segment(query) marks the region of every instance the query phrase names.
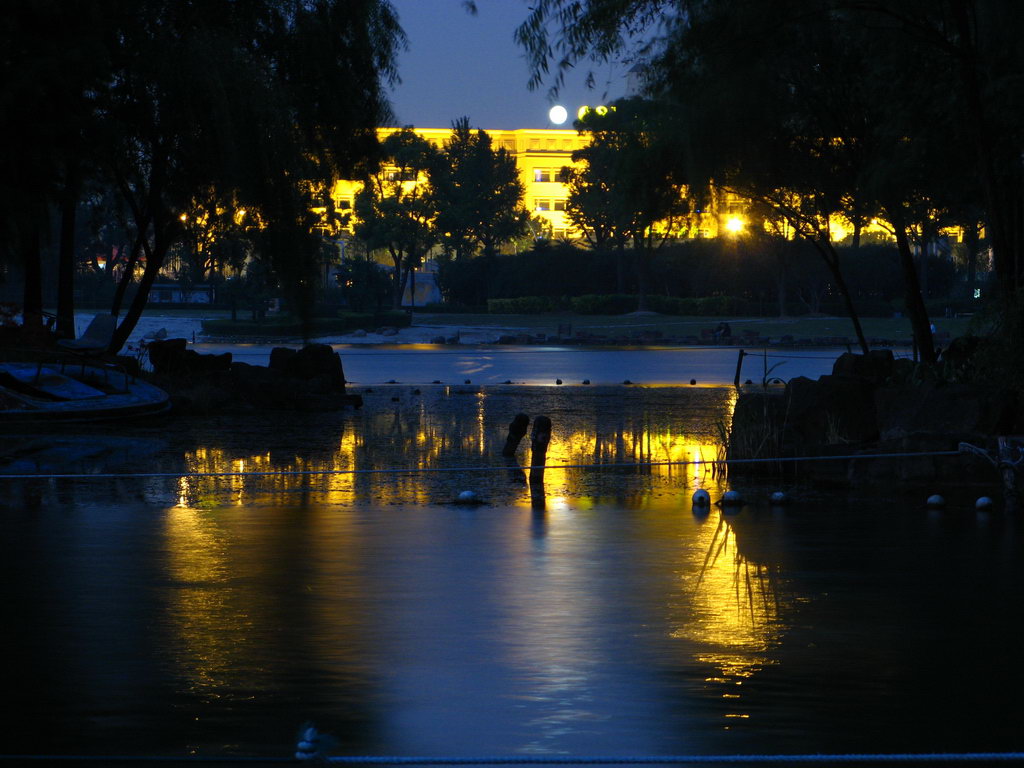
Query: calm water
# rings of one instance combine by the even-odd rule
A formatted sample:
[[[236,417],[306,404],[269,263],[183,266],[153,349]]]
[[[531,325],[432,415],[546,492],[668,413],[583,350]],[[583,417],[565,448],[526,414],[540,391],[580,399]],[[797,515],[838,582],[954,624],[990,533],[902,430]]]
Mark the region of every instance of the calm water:
[[[0,471],[165,472],[149,479],[0,480],[0,576],[8,620],[2,638],[9,707],[2,724],[4,753],[288,755],[301,722],[311,720],[340,741],[336,754],[691,754],[844,751],[1020,750],[1024,745],[1024,666],[1019,662],[1024,578],[1020,530],[998,513],[979,517],[966,502],[978,493],[966,487],[946,513],[927,513],[916,489],[875,488],[856,494],[791,487],[794,503],[774,510],[764,500],[772,486],[715,477],[707,465],[637,469],[547,469],[542,496],[532,499],[523,475],[498,455],[514,413],[548,414],[556,426],[548,464],[714,458],[718,423],[728,421],[733,395],[728,388],[657,389],[585,388],[425,389],[420,396],[398,386],[369,394],[364,410],[316,417],[256,418],[2,436]],[[188,472],[463,468],[455,472],[269,477],[185,477]],[[736,513],[695,515],[689,501],[696,487],[742,490],[753,502]],[[469,488],[489,502],[470,509],[449,502]]]
[[[500,345],[371,345],[331,344],[342,356],[346,378],[357,386],[376,385],[392,381],[413,385],[439,381],[446,384],[460,384],[468,378],[475,384],[497,385],[506,382],[538,386],[553,385],[558,378],[567,384],[579,384],[585,379],[597,384],[618,385],[627,379],[641,385],[687,385],[692,378],[702,385],[725,385],[734,382],[740,350],[735,347],[655,347],[613,348]],[[835,360],[846,348],[805,348],[747,349],[741,365],[741,382],[749,379],[760,383],[767,375],[787,380],[799,376],[815,378],[831,372]],[[193,348],[204,355],[231,352],[235,360],[267,366],[273,345],[198,343]],[[909,356],[909,350],[896,349],[897,356]],[[279,346],[300,347],[298,343]]]

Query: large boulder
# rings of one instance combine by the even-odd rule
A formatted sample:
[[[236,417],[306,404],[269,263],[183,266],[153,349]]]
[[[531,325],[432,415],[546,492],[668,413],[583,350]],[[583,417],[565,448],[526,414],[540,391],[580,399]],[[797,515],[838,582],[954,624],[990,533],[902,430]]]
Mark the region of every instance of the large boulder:
[[[150,343],[150,358],[158,384],[168,390],[177,406],[185,410],[208,412],[225,408],[252,410],[332,411],[348,406],[360,407],[362,398],[345,394],[345,380],[340,358],[329,345],[311,345],[299,350],[276,348],[271,353],[270,367],[266,367],[231,361],[231,355],[201,355],[188,348],[184,338]]]
[[[884,383],[892,376],[895,360],[892,350],[886,349],[870,350],[866,355],[847,352],[842,354],[835,362],[832,370],[833,375],[860,378],[876,384]]]
[[[292,350],[284,348],[276,348],[271,351],[270,368],[279,371],[288,377],[307,381],[316,379],[324,381],[331,387],[344,389],[345,379],[340,355],[327,344],[310,344],[299,350]]]
[[[1016,399],[1010,392],[996,396],[962,384],[940,384],[924,382],[915,386],[881,387],[874,392],[875,409],[878,416],[880,437],[884,440],[893,440],[916,434],[972,435],[977,434],[1010,434],[1016,432]]]
[[[187,341],[183,339],[153,340],[147,347],[149,359],[155,373],[162,376],[171,376],[184,377],[196,375],[205,375],[228,372],[232,363],[231,352],[218,355],[203,355],[187,348]]]
[[[879,438],[872,383],[868,379],[854,376],[826,375],[815,381],[802,377],[791,380],[788,387],[787,423],[800,447],[864,442]]]

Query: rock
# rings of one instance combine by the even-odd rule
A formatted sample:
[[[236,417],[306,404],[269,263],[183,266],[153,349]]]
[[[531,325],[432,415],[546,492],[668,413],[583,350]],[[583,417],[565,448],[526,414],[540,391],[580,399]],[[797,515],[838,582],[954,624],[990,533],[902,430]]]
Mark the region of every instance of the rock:
[[[394,327],[385,327],[380,330],[380,335],[385,336],[394,336],[398,335],[398,328]]]
[[[328,377],[333,386],[344,390],[345,380],[340,356],[328,344],[312,344],[304,347],[291,356],[285,356],[282,371],[286,376],[303,380],[309,380],[322,376]]]
[[[879,434],[872,385],[866,378],[833,375],[820,377],[817,382],[801,376],[791,380],[787,388],[788,422],[792,429],[791,436],[799,443],[806,445],[829,445],[877,440]]]
[[[841,355],[834,364],[832,374],[839,376],[850,376],[865,379],[873,383],[880,384],[888,380],[892,375],[895,359],[891,350],[887,349],[872,350],[866,355],[847,352]]]
[[[358,338],[364,338],[367,336],[367,332],[363,329],[358,329],[353,331],[348,335]]]
[[[147,346],[150,363],[157,374],[173,374],[179,366],[187,347],[187,340],[183,338],[154,341]]]
[[[286,370],[287,362],[297,354],[297,350],[290,348],[276,347],[271,350],[269,362],[269,369],[282,371]]]
[[[219,355],[202,355],[187,348],[187,341],[182,338],[162,341],[153,341],[148,347],[149,358],[155,374],[162,376],[183,377],[228,372],[232,363],[232,353],[226,353]]]
[[[1014,398],[989,396],[965,385],[952,385],[940,386],[930,383],[924,383],[916,386],[882,387],[873,392],[881,439],[898,439],[913,434],[983,434],[1012,433],[1016,411]]]
[[[272,368],[232,361],[231,355],[201,355],[187,348],[185,339],[151,343],[151,359],[157,384],[167,390],[178,408],[204,413],[222,409],[305,411],[316,412],[336,410],[349,405],[357,407],[362,405],[362,397],[347,395],[340,358],[328,345],[311,345],[298,351],[284,348],[274,349],[271,355]]]

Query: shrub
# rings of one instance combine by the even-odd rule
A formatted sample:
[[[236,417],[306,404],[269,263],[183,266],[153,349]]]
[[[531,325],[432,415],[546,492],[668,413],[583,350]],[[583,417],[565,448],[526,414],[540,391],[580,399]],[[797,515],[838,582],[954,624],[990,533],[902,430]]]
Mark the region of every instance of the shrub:
[[[539,314],[545,312],[552,311],[557,308],[557,301],[549,297],[525,296],[516,298],[496,299],[488,299],[488,312],[492,314]]]
[[[625,294],[615,294],[599,295],[589,294],[572,298],[570,303],[573,311],[582,314],[624,314],[635,310],[637,306],[637,296]]]
[[[414,312],[429,314],[474,314],[488,312],[487,307],[473,306],[456,303],[428,303],[428,304],[414,308]]]

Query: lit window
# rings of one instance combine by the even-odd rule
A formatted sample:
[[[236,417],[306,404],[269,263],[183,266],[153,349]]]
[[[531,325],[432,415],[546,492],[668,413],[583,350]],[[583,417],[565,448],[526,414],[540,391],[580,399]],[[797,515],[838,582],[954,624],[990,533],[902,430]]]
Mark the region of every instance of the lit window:
[[[534,182],[551,182],[553,174],[551,169],[541,168],[534,168]]]
[[[973,291],[973,298],[976,299],[980,299],[982,293],[980,288],[975,288]]]
[[[548,199],[535,199],[535,211],[551,211],[551,201]]]

